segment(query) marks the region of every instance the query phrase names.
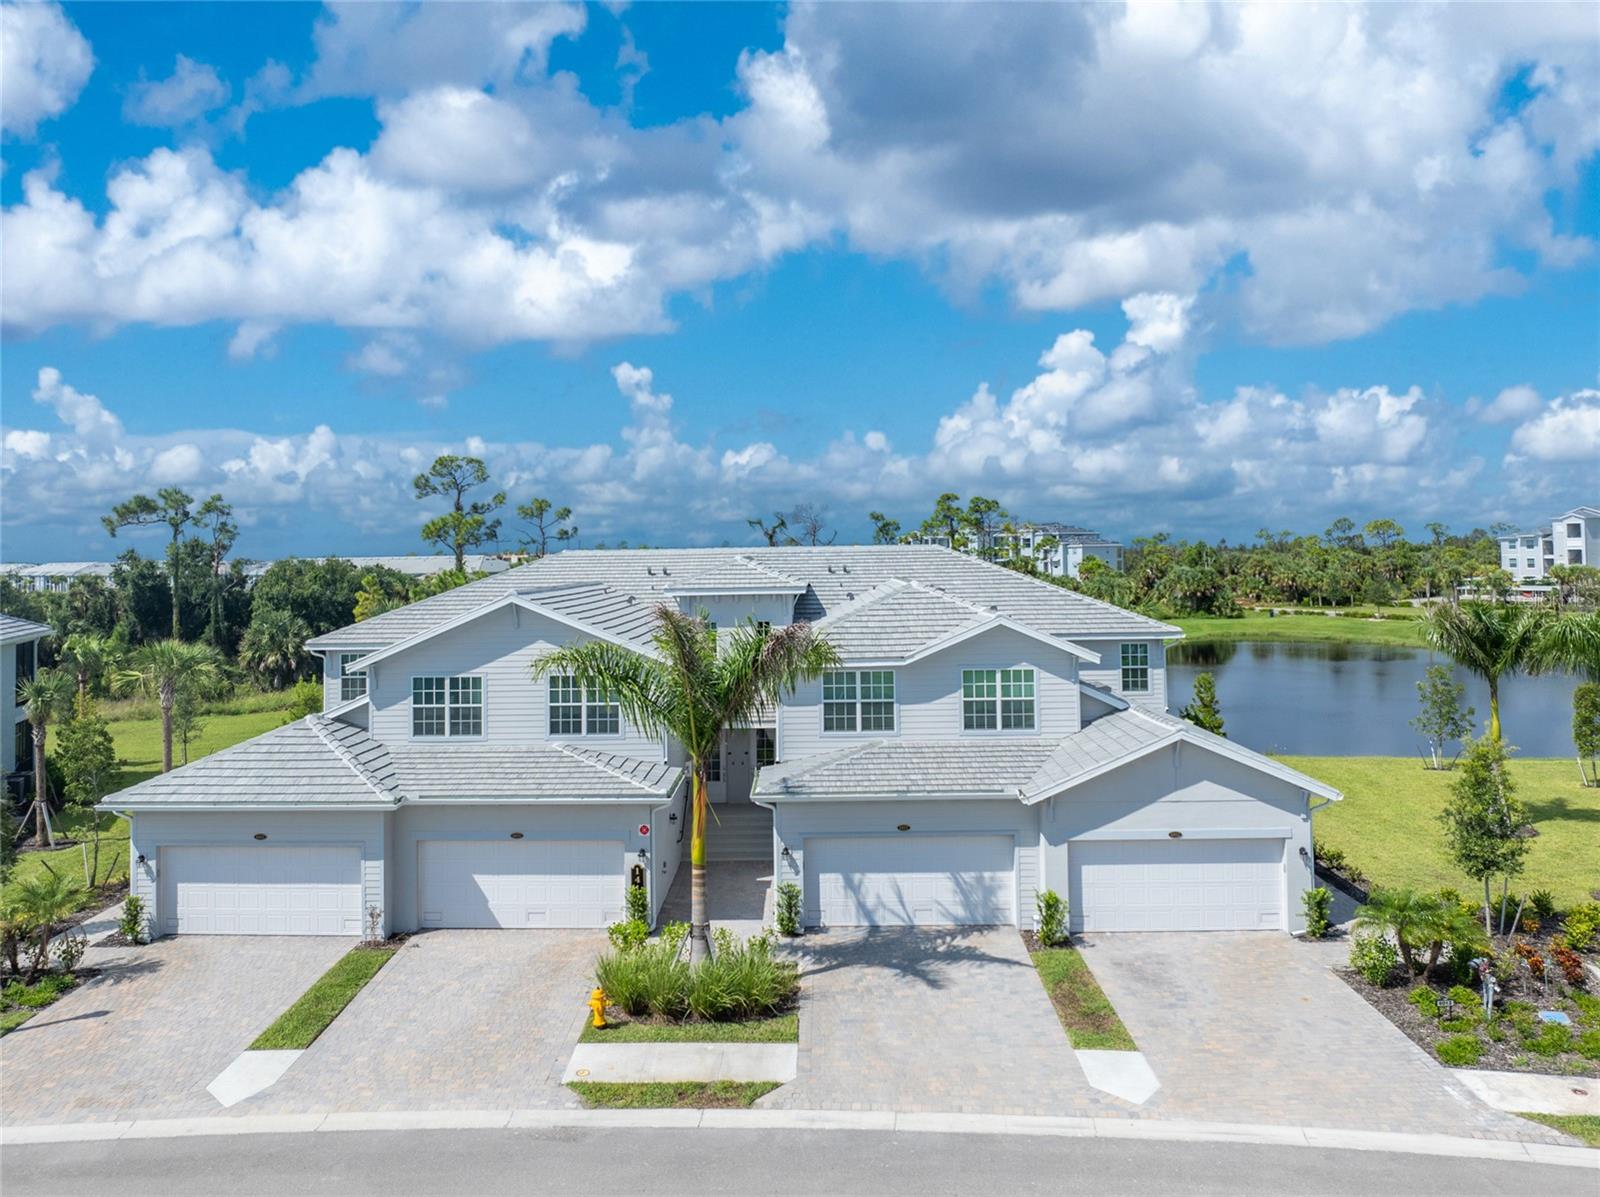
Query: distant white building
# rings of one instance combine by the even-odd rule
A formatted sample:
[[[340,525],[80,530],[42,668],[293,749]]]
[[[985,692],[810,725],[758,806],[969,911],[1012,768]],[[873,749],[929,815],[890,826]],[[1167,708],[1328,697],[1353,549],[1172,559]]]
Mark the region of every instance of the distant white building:
[[[1517,580],[1543,580],[1554,565],[1579,565],[1600,566],[1600,508],[1579,505],[1556,519],[1549,526],[1499,537],[1501,566]]]
[[[0,577],[8,578],[20,587],[37,592],[65,592],[74,579],[89,577],[109,579],[114,567],[113,562],[53,562],[49,563],[0,563]],[[427,577],[453,567],[453,557],[445,555],[342,556],[359,570],[382,566],[413,577]],[[467,574],[498,573],[510,567],[510,562],[499,557],[488,555],[468,555],[464,560]],[[269,561],[250,561],[244,564],[245,575],[252,580],[264,574],[275,562]],[[306,558],[319,561],[325,558]]]
[[[0,613],[0,771],[7,779],[7,790],[11,788],[10,778],[14,774],[32,772],[31,728],[26,707],[17,702],[18,686],[34,677],[38,659],[38,641],[52,634],[48,626]]]
[[[993,554],[980,554],[978,545],[971,539],[954,546],[949,535],[942,533],[919,533],[912,538],[912,543],[954,548],[968,553],[992,556],[998,560],[1020,557],[1031,558],[1039,572],[1056,577],[1078,577],[1083,562],[1090,558],[1099,559],[1111,568],[1121,570],[1123,561],[1123,545],[1104,539],[1098,532],[1057,522],[1028,522],[993,534]]]

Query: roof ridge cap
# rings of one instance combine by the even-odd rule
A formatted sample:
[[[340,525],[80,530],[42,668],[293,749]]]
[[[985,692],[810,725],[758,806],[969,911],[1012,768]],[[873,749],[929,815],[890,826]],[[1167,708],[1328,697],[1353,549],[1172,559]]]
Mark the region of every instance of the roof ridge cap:
[[[330,722],[324,716],[313,713],[306,716],[305,721],[323,743],[374,792],[387,799],[395,800],[395,793],[381,786],[371,772],[357,762],[345,746],[331,736],[324,724]],[[345,725],[362,734],[362,730],[352,725]],[[373,741],[382,748],[381,742]]]

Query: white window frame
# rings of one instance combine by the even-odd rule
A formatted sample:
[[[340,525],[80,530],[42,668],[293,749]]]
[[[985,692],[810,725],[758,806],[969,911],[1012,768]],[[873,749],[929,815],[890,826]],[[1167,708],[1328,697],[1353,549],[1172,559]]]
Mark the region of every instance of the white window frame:
[[[1148,643],[1136,642],[1122,642],[1119,649],[1119,688],[1125,694],[1147,694],[1151,692],[1151,678],[1150,647]],[[1136,675],[1140,670],[1143,675],[1142,684],[1130,684],[1130,673]],[[1130,652],[1142,655],[1142,661],[1136,654],[1135,659],[1130,660]]]
[[[576,739],[621,739],[626,732],[619,701],[605,701],[605,696],[578,685],[570,675],[552,673],[547,680],[546,691],[547,710],[545,723],[548,738],[555,740]],[[552,725],[554,710],[558,705],[566,708],[577,707],[579,716],[579,730],[556,731]],[[615,714],[615,727],[607,730],[591,730],[591,720],[596,717],[595,712],[601,708],[609,708]],[[552,689],[558,683],[569,685],[578,694],[578,701],[557,704],[551,701]]]
[[[824,672],[819,683],[819,715],[822,734],[828,736],[861,735],[895,735],[899,732],[898,709],[898,681],[894,669],[831,669]],[[865,724],[868,706],[875,708],[888,703],[890,727],[867,729]],[[847,708],[851,726],[829,728],[829,706]],[[830,679],[849,678],[849,691],[846,697],[826,698]],[[888,679],[889,697],[865,697],[866,686],[882,687],[884,676]],[[875,680],[868,683],[869,676]],[[875,710],[874,715],[882,715]]]
[[[427,674],[412,676],[410,680],[411,739],[432,741],[455,739],[479,740],[484,738],[486,725],[486,689],[482,674],[464,674],[452,675]],[[441,712],[442,730],[437,734],[418,731],[417,715],[419,707],[417,700],[417,683],[434,681],[442,682],[440,703],[419,704],[430,709],[437,709]],[[455,711],[476,708],[478,715],[478,730],[474,732],[453,731]],[[476,683],[477,703],[461,702],[455,694],[461,683],[469,681]]]
[[[1038,735],[1039,729],[1038,669],[1031,665],[1018,664],[1007,666],[962,666],[959,689],[961,734],[982,736],[1001,735]],[[975,674],[993,674],[993,693],[968,697],[968,677]],[[968,707],[969,703],[982,703],[989,708],[994,722],[992,726],[968,726]],[[1007,703],[1027,703],[1028,723],[1007,726]],[[1007,694],[1007,687],[1026,686],[1027,694]]]
[[[368,694],[369,687],[367,675],[362,671],[352,675],[348,671],[351,666],[367,655],[367,650],[353,653],[343,652],[339,653],[339,691],[341,703],[353,701]],[[359,692],[351,693],[351,683],[359,684]]]

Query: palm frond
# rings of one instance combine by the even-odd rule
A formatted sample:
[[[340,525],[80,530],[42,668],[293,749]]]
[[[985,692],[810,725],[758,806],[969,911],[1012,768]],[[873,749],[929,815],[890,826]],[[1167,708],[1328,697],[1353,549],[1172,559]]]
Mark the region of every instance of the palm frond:
[[[812,679],[840,662],[836,649],[810,623],[802,621],[764,632],[749,624],[735,629],[718,662],[721,720],[724,726],[749,721],[764,706],[778,703],[801,683]]]
[[[592,641],[564,646],[536,657],[531,664],[531,672],[536,681],[552,675],[570,675],[587,691],[608,694],[617,702],[628,722],[648,734],[657,735],[664,731],[676,734],[676,699],[667,673],[659,662],[633,651],[605,641]]]

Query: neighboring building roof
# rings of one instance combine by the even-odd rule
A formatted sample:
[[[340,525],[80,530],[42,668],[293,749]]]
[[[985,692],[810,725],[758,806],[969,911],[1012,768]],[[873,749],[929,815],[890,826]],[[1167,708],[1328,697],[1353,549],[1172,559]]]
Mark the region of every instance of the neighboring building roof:
[[[0,563],[0,576],[17,576],[53,579],[69,579],[82,576],[110,577],[115,564],[108,562],[57,562],[37,564],[29,563]]]
[[[1578,516],[1591,518],[1600,517],[1600,510],[1592,506],[1579,506],[1565,513],[1560,518],[1564,519],[1574,515]]]
[[[757,797],[773,800],[831,800],[868,798],[965,797],[1009,797],[1035,803],[1173,743],[1188,742],[1333,801],[1342,797],[1340,792],[1311,777],[1166,713],[1131,708],[1102,716],[1071,736],[1037,739],[1003,738],[931,742],[870,740],[827,753],[761,768],[754,792]]]
[[[0,613],[0,644],[23,643],[53,634],[53,629],[46,625],[18,617]]]
[[[111,795],[102,804],[111,809],[265,808],[389,808],[409,800],[652,800],[669,796],[683,775],[680,767],[600,751],[559,745],[421,744],[383,745],[361,728],[321,715],[311,715]]]
[[[567,550],[315,638],[307,646],[316,651],[369,649],[390,645],[520,591],[584,585],[611,591],[610,610],[595,610],[590,621],[622,639],[645,644],[654,604],[672,600],[679,582],[702,586],[701,578],[723,568],[747,569],[738,559],[749,558],[762,568],[807,584],[807,590],[796,599],[796,618],[816,621],[893,579],[911,580],[1018,621],[1043,634],[1076,640],[1113,637],[1178,638],[1183,633],[1177,628],[1044,581],[939,546],[897,545],[889,546],[807,546],[743,549]]]
[[[109,578],[115,566],[114,562],[81,561],[76,562],[20,563],[0,563],[0,575],[63,580],[89,576]],[[332,556],[337,559],[347,561],[359,569],[382,567],[416,577],[426,577],[454,567],[453,555],[417,555],[384,556]],[[467,573],[499,573],[511,568],[511,563],[501,557],[486,555],[466,555],[464,565]],[[276,562],[263,560],[244,561],[242,568],[249,577],[259,577]],[[329,557],[306,557],[306,561],[323,561]]]

